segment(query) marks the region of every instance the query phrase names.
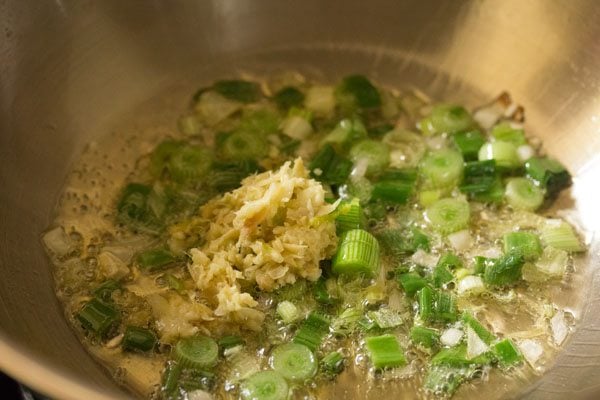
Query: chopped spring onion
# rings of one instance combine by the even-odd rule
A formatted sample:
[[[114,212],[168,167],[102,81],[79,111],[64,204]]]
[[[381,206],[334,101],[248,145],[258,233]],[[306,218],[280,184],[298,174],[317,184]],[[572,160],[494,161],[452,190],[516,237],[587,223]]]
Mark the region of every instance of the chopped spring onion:
[[[418,177],[418,170],[415,168],[388,168],[379,176],[379,180],[384,181],[400,181],[406,183],[414,184]]]
[[[463,159],[461,154],[455,150],[449,149],[439,149],[441,150],[430,151],[421,161],[419,165],[419,169],[423,182],[424,187],[428,189],[445,189],[452,188],[460,182],[463,172]]]
[[[274,371],[279,373],[288,380],[294,382],[301,382],[313,377],[317,371],[317,361],[315,356],[311,350],[306,346],[298,343],[288,343],[275,347],[271,355],[270,363]]]
[[[358,140],[367,138],[367,131],[361,120],[357,118],[352,119],[342,119],[332,131],[323,139],[322,144],[330,143],[339,145],[343,145],[354,142]]]
[[[145,251],[139,254],[137,258],[137,262],[141,269],[146,271],[153,272],[161,269],[167,266],[176,262],[177,260],[173,254],[169,251],[165,249],[160,248]]]
[[[367,315],[380,329],[384,329],[393,328],[401,325],[403,321],[399,313],[395,311],[385,308],[383,308],[376,311],[370,311]]]
[[[438,261],[438,265],[434,268],[432,276],[434,286],[440,288],[445,284],[453,280],[454,278],[453,274],[451,273],[445,265],[440,265]]]
[[[137,183],[130,183],[124,188],[117,206],[119,221],[132,227],[143,231],[147,231],[151,233],[157,233],[161,224],[149,208],[147,203],[151,190],[149,186]]]
[[[534,261],[540,257],[542,253],[542,247],[539,239],[536,234],[529,232],[511,232],[503,235],[504,248],[504,252],[508,253],[512,251],[519,252],[523,255],[526,261]]]
[[[264,137],[277,132],[280,125],[280,119],[278,114],[268,109],[257,109],[255,110],[249,109],[244,111],[237,130],[258,136]],[[306,116],[306,114],[299,113],[296,115]]]
[[[559,224],[547,224],[541,231],[541,240],[547,245],[560,250],[564,250],[570,252],[580,252],[585,250],[585,248],[581,243],[571,226],[567,222],[562,222]]]
[[[438,365],[430,368],[425,378],[424,386],[436,395],[444,396],[444,397],[452,395],[466,379],[467,371],[463,368],[459,369],[443,365]]]
[[[111,305],[104,302],[96,298],[93,298],[87,302],[76,315],[77,320],[79,321],[84,328],[96,334],[101,337],[104,337],[119,318],[119,311]]]
[[[338,155],[331,145],[326,143],[310,162],[309,167],[312,177],[326,183],[333,184],[342,184],[346,181],[352,169],[352,162]]]
[[[390,165],[396,168],[411,167],[415,167],[424,155],[426,150],[426,146],[422,136],[414,132],[401,129],[393,129],[385,134],[381,141],[385,143],[390,147]]]
[[[343,334],[352,332],[357,326],[360,320],[363,319],[364,315],[363,311],[355,307],[350,307],[343,310],[338,317],[334,320],[333,325],[333,329],[336,334]]]
[[[488,190],[481,192],[475,192],[468,194],[472,200],[484,203],[495,203],[497,204],[503,201],[505,189],[500,178],[498,176],[491,185]]]
[[[320,277],[315,284],[313,288],[313,294],[315,298],[319,303],[328,305],[335,304],[338,300],[329,290],[326,279],[324,277]]]
[[[181,374],[182,370],[182,366],[176,362],[170,361],[164,371],[162,375],[163,377],[161,391],[169,398],[174,395],[177,390],[179,386],[179,381]]]
[[[354,110],[356,108],[367,109],[380,107],[382,102],[380,94],[376,87],[363,75],[352,75],[344,78],[339,86],[336,90],[336,95],[338,103],[343,110],[350,111]]]
[[[404,255],[414,253],[420,249],[427,252],[430,250],[429,237],[416,227],[407,231],[400,229],[387,229],[377,234],[377,237],[380,242],[385,253],[396,258],[402,257]]]
[[[505,339],[500,341],[493,346],[493,352],[499,363],[503,366],[508,366],[516,364],[522,361],[523,357],[520,352],[515,345],[510,339]]]
[[[522,273],[522,268],[524,264],[524,256],[519,252],[512,252],[504,255],[485,268],[484,276],[484,280],[486,284],[494,286],[501,286],[510,285],[521,279]]]
[[[364,274],[368,276],[375,276],[379,269],[379,245],[376,239],[369,232],[359,229],[355,229],[343,233],[341,237],[337,253],[333,261],[332,271],[338,274]]]
[[[244,103],[251,103],[257,101],[261,95],[260,87],[257,83],[241,80],[222,80],[216,82],[212,87],[213,90],[228,99],[238,101]]]
[[[217,344],[219,348],[224,350],[236,347],[245,344],[244,340],[240,337],[235,335],[227,335],[229,336],[224,336],[218,339]]]
[[[242,130],[239,130],[227,135],[221,145],[221,152],[223,157],[229,160],[234,160],[238,161],[243,160],[257,160],[263,158],[268,154],[269,144],[265,137],[254,133]]]
[[[286,324],[290,324],[296,321],[299,316],[299,312],[296,306],[292,302],[288,301],[283,301],[278,303],[277,308],[277,313]]]
[[[174,290],[180,294],[184,294],[185,292],[185,286],[183,281],[172,274],[165,274],[164,277],[166,279],[168,287]]]
[[[485,193],[493,189],[497,181],[496,170],[496,164],[495,160],[488,160],[484,161],[475,161],[466,163],[464,170],[464,178],[463,182],[460,186],[460,190],[464,193],[472,194]]]
[[[512,143],[516,148],[527,143],[523,129],[518,128],[514,128],[507,122],[502,122],[492,127],[491,134],[494,139],[498,141],[502,141]]]
[[[336,225],[338,234],[354,229],[358,229],[362,228],[363,222],[363,214],[359,199],[358,198],[354,198],[350,201],[341,202],[337,208]]]
[[[540,207],[544,200],[544,191],[533,182],[526,178],[512,178],[507,183],[505,191],[505,197],[509,205],[515,209],[522,210],[533,211]]]
[[[444,253],[439,259],[437,265],[446,267],[451,270],[452,270],[463,267],[463,263],[460,258],[456,255],[452,253]]]
[[[412,195],[414,188],[414,183],[398,181],[394,181],[380,180],[374,184],[371,195],[373,200],[381,200],[387,202],[398,204],[406,204]]]
[[[396,337],[390,334],[380,336],[368,337],[365,340],[367,349],[369,353],[369,356],[375,368],[384,368],[401,366],[406,364],[406,359]]]
[[[464,312],[461,319],[464,325],[470,327],[475,333],[486,345],[490,345],[495,339],[495,336],[488,330],[472,315],[468,312]]]
[[[307,346],[310,350],[315,351],[318,349],[324,337],[328,334],[330,322],[327,317],[316,312],[311,312],[303,322],[297,332],[292,342]]]
[[[127,326],[124,333],[122,344],[123,349],[133,351],[140,351],[144,352],[152,350],[155,346],[157,342],[157,337],[151,330],[139,327],[133,326]]]
[[[219,350],[217,342],[213,339],[205,336],[192,336],[186,338],[180,339],[174,347],[174,355],[176,360],[185,368],[198,369],[202,369],[214,367],[216,365],[218,358]]]
[[[435,348],[439,345],[440,341],[440,335],[437,330],[416,325],[411,328],[410,333],[410,337],[412,342],[426,348],[430,349]]]
[[[356,164],[360,162],[366,162],[366,174],[372,176],[380,173],[389,165],[390,159],[390,151],[388,145],[382,142],[368,139],[365,139],[353,145],[349,153],[350,159]]]
[[[435,202],[426,209],[425,214],[427,219],[435,230],[443,234],[447,234],[461,230],[467,227],[470,219],[470,208],[468,202],[460,199],[446,198]]]
[[[260,171],[259,165],[253,160],[242,160],[238,162],[213,164],[213,171],[208,175],[207,182],[220,193],[223,193],[239,187],[244,178],[253,173]]]
[[[251,376],[241,384],[240,395],[243,400],[284,400],[288,398],[289,390],[286,380],[278,373],[274,371],[260,371]]]
[[[464,159],[468,161],[477,160],[479,150],[485,143],[485,138],[483,134],[478,130],[469,130],[471,131],[459,132],[452,136],[452,139],[456,147],[462,154]]]
[[[167,165],[167,168],[172,179],[176,182],[181,183],[196,180],[206,175],[211,168],[212,160],[212,155],[210,150],[200,147],[185,145],[183,145],[172,154]]]
[[[414,296],[417,292],[423,288],[428,284],[428,280],[415,272],[411,272],[407,273],[398,275],[398,280],[405,292],[409,296]]]
[[[485,354],[471,359],[467,357],[467,344],[461,344],[454,347],[442,349],[432,358],[431,363],[433,365],[444,365],[459,368],[467,367],[474,364],[486,364],[490,361]]]
[[[340,353],[336,351],[332,351],[334,352],[329,353],[322,358],[320,365],[322,370],[329,374],[335,375],[340,373],[345,367],[344,362],[344,356]]]
[[[439,292],[425,285],[418,293],[419,316],[422,321],[435,322],[451,322],[457,319],[456,309],[454,297],[451,294],[443,292]]]
[[[114,280],[110,279],[104,282],[93,291],[93,295],[99,299],[105,302],[110,302],[112,298],[112,293],[117,290],[121,288],[120,284]]]
[[[214,385],[216,380],[216,376],[215,373],[209,371],[195,370],[183,370],[179,380],[179,385],[181,389],[187,393],[187,400],[207,400],[208,393]]]
[[[149,168],[151,173],[156,177],[160,177],[167,168],[169,161],[173,155],[180,149],[184,146],[184,142],[168,139],[161,142],[153,151],[150,157],[150,164]]]
[[[281,89],[274,95],[273,99],[277,103],[278,107],[284,110],[288,110],[292,107],[297,107],[301,106],[303,102],[305,97],[303,93],[298,89],[292,86],[288,86]]]
[[[444,133],[452,134],[472,128],[474,124],[474,120],[468,111],[461,106],[451,105],[440,105],[435,107],[434,107],[429,116],[420,121],[419,126],[424,135],[430,135]]]
[[[536,181],[543,187],[546,189],[546,193],[548,197],[552,197],[556,195],[562,190],[570,186],[571,182],[571,176],[564,166],[556,160],[545,157],[533,157],[526,161],[525,166],[526,172],[528,176]]]
[[[501,141],[494,142],[489,142],[484,144],[480,149],[478,155],[478,161],[494,160],[499,168],[506,169],[513,169],[522,165],[517,153],[517,149],[515,145],[509,142]]]

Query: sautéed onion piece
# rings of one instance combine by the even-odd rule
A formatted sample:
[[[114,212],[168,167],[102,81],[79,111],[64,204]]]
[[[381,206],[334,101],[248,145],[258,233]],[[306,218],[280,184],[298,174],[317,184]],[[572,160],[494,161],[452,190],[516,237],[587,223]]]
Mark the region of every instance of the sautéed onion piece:
[[[472,112],[460,104],[432,103],[420,92],[389,90],[360,75],[349,75],[331,86],[302,79],[276,79],[273,84],[236,79],[218,81],[195,92],[191,106],[168,133],[152,143],[144,142],[146,152],[122,168],[119,188],[83,196],[95,207],[72,206],[81,202],[83,168],[75,171],[63,196],[56,220],[42,238],[55,268],[58,295],[73,326],[92,353],[112,370],[116,378],[143,396],[156,399],[193,399],[226,398],[263,399],[353,397],[342,389],[352,381],[357,396],[371,397],[399,386],[406,398],[458,397],[491,378],[508,380],[542,373],[575,326],[571,313],[556,301],[557,290],[574,275],[573,260],[586,249],[573,227],[550,210],[557,196],[571,184],[571,175],[559,162],[543,154],[523,126],[524,112],[506,93]],[[507,383],[494,393],[499,396],[511,387]]]

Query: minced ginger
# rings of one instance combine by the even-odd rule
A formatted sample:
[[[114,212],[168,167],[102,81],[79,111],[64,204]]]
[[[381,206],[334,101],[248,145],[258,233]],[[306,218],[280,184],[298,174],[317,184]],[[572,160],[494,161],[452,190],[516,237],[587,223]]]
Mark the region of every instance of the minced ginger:
[[[321,184],[310,178],[302,161],[299,157],[293,163],[288,161],[278,171],[269,171],[246,178],[241,187],[210,201],[201,208],[198,216],[187,222],[171,227],[171,246],[176,249],[186,243],[185,239],[202,237],[204,245],[188,250],[192,260],[188,269],[202,297],[213,309],[215,317],[242,324],[248,328],[258,330],[264,317],[262,313],[255,309],[257,302],[250,294],[242,291],[241,281],[255,283],[261,291],[271,291],[281,286],[294,283],[299,277],[314,281],[321,276],[319,262],[334,255],[337,241],[334,219],[319,218],[332,212],[336,206],[325,202],[325,192]]]

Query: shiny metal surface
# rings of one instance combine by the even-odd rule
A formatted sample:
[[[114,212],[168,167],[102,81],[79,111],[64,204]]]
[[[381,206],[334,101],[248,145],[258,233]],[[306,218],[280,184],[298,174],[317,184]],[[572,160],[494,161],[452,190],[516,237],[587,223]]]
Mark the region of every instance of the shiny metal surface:
[[[521,394],[529,399],[555,399],[600,396],[600,285],[599,274],[600,188],[600,3],[593,0],[561,1],[531,0],[438,2],[434,1],[267,1],[253,2],[246,0],[180,1],[0,0],[0,288],[0,368],[52,397],[68,399],[114,399],[126,396],[86,353],[68,327],[53,293],[51,274],[38,237],[50,221],[66,173],[87,141],[108,131],[112,120],[183,80],[198,85],[245,69],[262,74],[286,68],[314,71],[332,79],[347,72],[364,72],[384,83],[401,86],[414,85],[437,97],[467,101],[473,104],[506,89],[526,108],[528,129],[543,139],[546,148],[576,173],[573,206],[578,223],[587,233],[591,246],[581,292],[587,301],[577,329],[554,368]]]

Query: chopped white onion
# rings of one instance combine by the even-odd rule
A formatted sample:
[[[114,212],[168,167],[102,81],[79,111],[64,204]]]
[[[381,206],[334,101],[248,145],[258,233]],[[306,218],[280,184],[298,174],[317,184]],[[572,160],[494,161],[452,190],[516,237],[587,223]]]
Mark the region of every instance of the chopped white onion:
[[[292,115],[284,120],[281,125],[282,132],[289,137],[299,140],[305,139],[307,137],[314,131],[311,124],[308,120],[297,115]]]
[[[492,247],[483,252],[483,256],[487,258],[497,258],[501,257],[503,253],[502,252],[499,248]]]
[[[358,160],[357,160],[355,164],[353,166],[351,173],[351,177],[356,178],[363,178],[366,173],[369,164],[369,160],[366,158],[362,158]]]
[[[428,253],[421,249],[419,249],[412,255],[411,259],[415,264],[419,265],[424,266],[431,269],[434,268],[437,264],[439,257],[440,256]]]
[[[470,233],[468,229],[464,229],[466,230],[461,230],[448,235],[447,238],[450,244],[456,251],[461,252],[468,250],[471,246],[472,242]]]
[[[125,262],[124,262],[116,255],[108,251],[104,250],[100,252],[97,258],[98,260],[98,265],[101,272],[105,277],[115,279],[119,279],[129,274],[130,271]]]
[[[539,360],[543,353],[543,348],[537,340],[527,339],[520,342],[518,346],[521,351],[526,359],[532,366]]]
[[[330,86],[313,86],[307,91],[305,99],[305,107],[309,110],[321,115],[330,115],[334,111],[335,105],[334,88]]]
[[[58,227],[45,233],[42,239],[47,248],[53,252],[56,256],[60,257],[65,255],[71,250],[72,242],[69,236],[65,232],[62,227]]]
[[[118,347],[122,342],[125,334],[121,333],[106,342],[105,347],[111,349]]]
[[[550,322],[554,343],[559,346],[563,343],[566,338],[569,329],[566,321],[564,315],[564,311],[559,311],[551,318]]]
[[[474,112],[473,117],[478,124],[484,129],[489,130],[501,117],[504,111],[504,110],[498,103],[494,103],[489,106],[479,109]]]
[[[485,286],[483,281],[481,277],[472,275],[470,275],[463,278],[458,282],[457,287],[457,291],[459,295],[468,294],[477,294],[481,293],[485,291]]]
[[[211,394],[202,390],[198,389],[187,393],[187,399],[190,400],[212,400],[213,398]]]
[[[521,162],[525,162],[526,161],[535,155],[535,151],[531,146],[527,145],[522,145],[517,148],[517,154]]]
[[[196,104],[195,109],[206,123],[210,125],[215,125],[240,109],[242,105],[238,102],[230,100],[215,92],[211,91],[207,91],[201,95],[200,99]]]
[[[435,135],[433,136],[427,137],[426,142],[427,145],[429,149],[436,150],[446,147],[446,137],[443,135]]]
[[[455,346],[460,343],[463,336],[463,331],[457,328],[449,328],[442,333],[440,340],[443,345],[451,347]]]
[[[537,269],[547,275],[554,277],[562,277],[566,270],[568,262],[568,252],[548,246],[543,250],[542,254],[535,264]]]
[[[480,355],[486,352],[489,348],[471,327],[467,327],[466,331],[467,343],[467,358],[471,359]]]

